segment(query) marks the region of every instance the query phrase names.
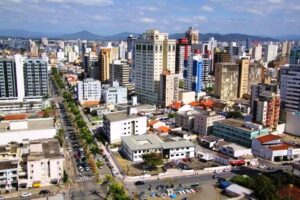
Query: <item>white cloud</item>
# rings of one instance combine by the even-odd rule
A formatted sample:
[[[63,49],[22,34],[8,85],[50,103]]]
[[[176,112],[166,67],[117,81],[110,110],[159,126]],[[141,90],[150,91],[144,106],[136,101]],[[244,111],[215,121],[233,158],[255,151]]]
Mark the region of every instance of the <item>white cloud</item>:
[[[263,15],[263,12],[256,9],[251,8],[247,8],[245,11],[251,14],[258,15]]]
[[[155,19],[146,17],[142,18],[139,20],[144,23],[154,23],[155,21]]]
[[[141,10],[147,11],[151,11],[152,12],[158,10],[158,8],[153,6],[139,6],[138,8]]]
[[[192,16],[194,17],[184,18],[179,18],[178,21],[186,23],[196,23],[203,22],[207,21],[207,17],[205,16]]]
[[[89,19],[100,21],[108,20],[109,18],[105,16],[99,15],[93,15],[88,17],[91,18]]]
[[[54,3],[74,3],[84,5],[102,6],[109,5],[113,4],[113,0],[46,0],[46,1]]]
[[[201,11],[202,10],[206,12],[213,12],[214,10],[212,7],[204,5],[204,6],[201,7]]]
[[[282,0],[268,0],[269,3],[272,3],[277,4],[282,3]]]

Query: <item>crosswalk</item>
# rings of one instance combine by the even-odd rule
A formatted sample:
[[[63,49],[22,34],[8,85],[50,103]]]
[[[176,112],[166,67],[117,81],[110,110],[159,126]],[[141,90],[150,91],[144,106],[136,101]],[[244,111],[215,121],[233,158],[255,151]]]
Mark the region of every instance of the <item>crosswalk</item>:
[[[94,178],[92,175],[91,177],[87,176],[82,176],[84,177],[79,177],[74,181],[79,182],[84,182],[94,180]]]

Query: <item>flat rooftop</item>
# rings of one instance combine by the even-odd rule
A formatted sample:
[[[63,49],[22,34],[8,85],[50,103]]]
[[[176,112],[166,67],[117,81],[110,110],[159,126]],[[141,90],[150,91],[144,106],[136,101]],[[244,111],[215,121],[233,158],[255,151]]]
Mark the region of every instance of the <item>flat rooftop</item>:
[[[57,140],[53,139],[53,140],[46,141],[42,141],[38,142],[38,141],[30,143],[29,148],[29,154],[27,160],[29,161],[33,161],[42,159],[46,158],[47,159],[63,158],[61,153],[60,150],[59,142]]]
[[[128,146],[131,150],[140,150],[149,149],[160,148],[167,149],[174,148],[191,147],[195,146],[195,144],[189,141],[183,139],[181,140],[173,140],[169,138],[167,139],[169,140],[163,140],[159,137],[157,135],[151,134],[144,134],[146,135],[142,135],[128,136],[122,137],[122,142]]]
[[[246,122],[242,120],[232,119],[234,118],[228,118],[230,119],[226,119],[214,122],[214,123],[219,124],[230,126],[235,128],[240,129],[244,131],[251,132],[258,129],[259,128],[257,128],[253,130],[250,130],[252,129],[245,126],[246,124],[252,126],[262,127],[261,125],[250,122]]]
[[[55,128],[53,118],[39,118],[35,119],[30,119],[18,120],[4,121],[0,122],[0,133],[9,132],[21,131],[28,130],[35,130],[46,129],[50,129]],[[27,122],[27,128],[20,129],[10,130],[10,125],[13,123],[21,123],[23,122]]]
[[[133,119],[138,118],[143,116],[136,115],[132,114],[134,115],[129,115],[128,116],[127,111],[122,111],[120,112],[115,112],[107,114],[105,114],[105,117],[111,122],[120,121],[128,119]]]

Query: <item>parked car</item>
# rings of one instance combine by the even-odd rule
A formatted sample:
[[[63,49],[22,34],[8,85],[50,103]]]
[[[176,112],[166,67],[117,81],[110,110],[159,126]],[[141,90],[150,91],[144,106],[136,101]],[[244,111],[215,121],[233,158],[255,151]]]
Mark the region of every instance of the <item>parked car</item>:
[[[41,190],[39,193],[39,195],[43,195],[51,193],[49,190]]]
[[[22,192],[20,196],[23,197],[30,197],[31,195],[31,193],[29,192],[23,192],[23,194]]]
[[[142,185],[146,184],[142,181],[138,181],[134,183],[136,184],[134,185]]]

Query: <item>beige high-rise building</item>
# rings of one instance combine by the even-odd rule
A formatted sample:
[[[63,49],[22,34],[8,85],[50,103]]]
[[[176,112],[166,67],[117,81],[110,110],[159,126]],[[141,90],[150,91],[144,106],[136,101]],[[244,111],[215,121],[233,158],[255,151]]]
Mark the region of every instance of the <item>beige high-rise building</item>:
[[[248,93],[248,89],[249,73],[249,66],[250,62],[249,59],[242,59],[237,61],[239,65],[239,73],[238,94],[238,98],[242,98],[244,94],[246,94]]]
[[[179,96],[179,75],[177,74],[172,74],[168,71],[165,71],[164,73],[160,75],[160,84],[159,97],[161,104],[161,106],[166,107],[170,105],[173,101],[177,101]]]
[[[217,63],[215,67],[215,79],[214,94],[222,100],[227,101],[232,101],[237,99],[238,92],[239,74],[239,64],[231,63]]]
[[[252,58],[256,60],[258,60],[262,59],[262,45],[260,44],[258,44],[252,48]]]
[[[257,62],[253,62],[255,63],[250,63],[249,67],[249,71],[248,86],[248,92],[247,92],[250,96],[251,92],[251,86],[254,85],[261,83],[262,83],[264,75],[264,68],[262,64]]]
[[[111,55],[111,48],[102,48],[100,49],[99,62],[99,76],[100,74],[99,80],[102,82],[100,83],[104,83],[108,81],[109,81],[110,77],[110,71]]]
[[[149,30],[139,37],[136,42],[135,63],[135,90],[139,100],[144,103],[155,104],[160,104],[159,98],[159,86],[160,76],[164,70],[169,70],[171,74],[175,73],[175,58],[176,40],[169,39],[167,33],[161,33],[157,30]]]
[[[199,30],[197,30],[193,27],[190,27],[186,33],[186,37],[188,40],[190,44],[198,44],[199,42]]]
[[[292,44],[292,42],[286,41],[284,43],[283,41],[282,48],[281,56],[285,57],[286,56],[290,55]]]

